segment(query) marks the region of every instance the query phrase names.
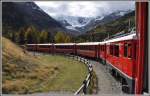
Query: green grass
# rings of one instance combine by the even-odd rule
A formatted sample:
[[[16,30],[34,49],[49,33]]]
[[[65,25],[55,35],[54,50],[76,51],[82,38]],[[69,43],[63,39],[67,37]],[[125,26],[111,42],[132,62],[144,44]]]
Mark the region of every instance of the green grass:
[[[49,84],[48,82],[42,89],[41,87],[41,90],[45,90],[49,91],[47,90],[58,91],[68,91],[75,92],[81,85],[83,81],[86,77],[88,71],[87,70],[86,66],[84,64],[77,61],[75,61],[72,59],[61,56],[52,56],[49,55],[45,56],[40,57],[43,58],[44,61],[48,63],[47,64],[50,62],[55,65],[52,66],[59,66],[58,68],[56,67],[54,68],[58,70],[59,70],[59,74],[57,74],[52,80],[50,76],[50,79],[48,80]]]
[[[14,94],[12,93],[18,94],[33,93],[40,92],[59,91],[64,91],[75,92],[81,85],[86,76],[88,71],[86,67],[83,63],[70,59],[66,57],[54,55],[55,56],[49,55],[34,56],[19,47],[9,40],[5,38],[2,38],[2,61],[3,59],[2,68],[2,76],[3,76],[2,80],[3,86],[2,84],[2,89],[3,93],[8,94]]]

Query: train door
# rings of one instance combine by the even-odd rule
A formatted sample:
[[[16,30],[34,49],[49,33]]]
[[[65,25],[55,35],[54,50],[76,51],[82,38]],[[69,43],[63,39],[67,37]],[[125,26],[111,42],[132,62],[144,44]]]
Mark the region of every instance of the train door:
[[[97,58],[97,54],[98,50],[97,45],[93,45],[96,47],[94,47],[95,55],[96,60]]]
[[[107,48],[106,44],[104,44],[105,49],[104,52],[104,64],[106,64],[106,60],[107,60],[106,56]]]

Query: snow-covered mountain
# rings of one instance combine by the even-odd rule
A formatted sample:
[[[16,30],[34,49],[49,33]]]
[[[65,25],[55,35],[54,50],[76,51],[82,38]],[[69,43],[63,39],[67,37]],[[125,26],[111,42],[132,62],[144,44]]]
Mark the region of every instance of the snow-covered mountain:
[[[132,11],[133,10],[122,11],[124,10],[120,10],[116,11],[110,14],[100,16],[94,17],[81,17],[69,16],[65,16],[53,17],[58,21],[65,27],[69,30],[71,31],[71,30],[80,32],[81,33],[87,32],[89,30],[101,24],[104,24],[117,19]]]
[[[60,21],[64,21],[64,20],[68,22],[68,23],[74,27],[79,27],[85,25],[89,22],[91,18],[87,17],[83,17],[69,16],[58,16],[60,17],[55,17],[56,20]]]
[[[82,31],[78,29],[78,27],[81,28],[87,25],[93,18],[87,17],[82,17],[68,16],[61,16],[57,17],[53,17],[58,21],[65,27],[70,31],[73,30],[71,31],[76,31],[80,32]]]

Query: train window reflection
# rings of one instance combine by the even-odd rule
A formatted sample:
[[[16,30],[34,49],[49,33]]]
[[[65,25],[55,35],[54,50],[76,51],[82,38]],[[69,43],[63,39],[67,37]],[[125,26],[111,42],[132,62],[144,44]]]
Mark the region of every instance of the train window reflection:
[[[119,56],[119,45],[114,45],[114,56],[120,57]]]
[[[113,55],[113,45],[110,45],[110,55]]]
[[[124,44],[124,57],[132,58],[132,48],[131,44],[126,44],[128,43]]]

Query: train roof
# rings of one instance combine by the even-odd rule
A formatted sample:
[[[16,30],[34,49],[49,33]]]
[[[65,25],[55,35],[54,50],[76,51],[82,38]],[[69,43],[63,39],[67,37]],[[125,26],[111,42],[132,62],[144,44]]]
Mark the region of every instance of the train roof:
[[[75,45],[77,43],[54,43],[56,44],[52,43],[46,43],[42,44],[26,44],[29,45]]]
[[[46,43],[44,44],[26,44],[29,45],[54,45],[51,43]]]
[[[59,45],[57,46],[62,45],[102,45],[108,43],[122,41],[129,40],[136,39],[136,33],[132,34],[131,34],[124,36],[110,39],[100,42],[90,42],[76,43],[54,43],[56,44],[51,43],[39,44],[26,44],[29,45],[57,45],[55,46]]]
[[[136,33],[135,33],[133,34],[132,34],[125,36],[111,39],[101,42],[102,43],[108,43],[121,41],[129,40],[136,39]]]
[[[77,43],[56,43],[53,45],[75,45]]]
[[[136,33],[132,33],[134,34],[131,34],[120,37],[109,39],[105,41],[99,42],[86,42],[75,44],[78,45],[102,45],[108,43],[122,41],[129,40],[136,39]]]
[[[101,43],[99,42],[85,42],[81,43],[77,43],[76,45],[99,45]]]

